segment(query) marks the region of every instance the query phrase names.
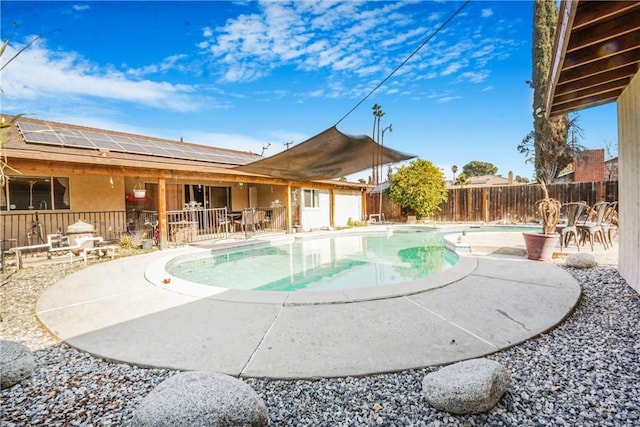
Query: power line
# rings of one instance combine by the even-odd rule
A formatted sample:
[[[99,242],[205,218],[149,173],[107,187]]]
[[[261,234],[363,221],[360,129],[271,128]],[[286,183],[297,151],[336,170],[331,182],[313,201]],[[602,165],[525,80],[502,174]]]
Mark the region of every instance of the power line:
[[[406,63],[433,38],[455,17],[469,4],[471,0],[468,0],[460,7],[423,42],[403,61],[359,102],[341,118],[336,122],[335,127],[340,123],[356,109],[378,89],[402,67]]]

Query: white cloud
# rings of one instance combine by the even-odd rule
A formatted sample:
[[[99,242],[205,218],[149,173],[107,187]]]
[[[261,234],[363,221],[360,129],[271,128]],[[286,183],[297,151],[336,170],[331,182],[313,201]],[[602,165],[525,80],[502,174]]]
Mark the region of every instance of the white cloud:
[[[482,17],[485,18],[491,17],[493,14],[493,13],[492,9],[488,8],[484,8],[486,9],[482,9],[481,14]]]
[[[437,99],[438,103],[446,103],[462,98],[459,96],[444,96],[440,98]]]
[[[72,6],[73,9],[77,11],[82,11],[91,9],[89,5],[82,5],[76,4]]]
[[[139,78],[146,75],[157,73],[165,73],[174,70],[184,70],[188,67],[185,65],[181,65],[181,61],[186,61],[189,57],[185,54],[177,54],[179,55],[174,55],[164,58],[163,61],[157,64],[150,64],[138,69],[129,69],[126,71],[128,75],[135,76]]]
[[[261,139],[245,135],[209,132],[190,132],[186,131],[183,136],[185,141],[197,144],[230,149],[241,151],[248,151],[259,154],[262,150],[262,146],[268,143],[267,139]]]
[[[316,2],[304,2],[264,1],[253,5],[249,12],[226,20],[224,25],[214,28],[205,28],[201,45],[209,54],[212,73],[225,83],[246,83],[272,75],[284,68],[317,73],[322,70],[333,79],[341,80],[342,84],[325,82],[324,94],[329,97],[362,96],[353,88],[362,87],[357,79],[366,79],[365,86],[372,87],[398,65],[434,31],[430,27],[446,17],[442,5],[415,8],[408,2],[326,1]],[[490,61],[502,59],[497,52],[507,55],[513,41],[500,39],[495,33],[496,27],[467,26],[462,22],[471,18],[458,15],[456,29],[447,28],[400,69],[393,77],[408,86],[414,79],[459,78],[464,68],[471,68],[474,73],[463,77],[476,82],[480,80]],[[489,18],[493,12],[487,8],[482,11],[482,16]]]
[[[459,80],[468,81],[472,83],[482,83],[489,75],[490,74],[486,71],[478,71],[480,72],[473,71],[469,71],[467,72],[461,73],[459,77]]]
[[[101,68],[74,53],[60,53],[47,50],[42,43],[35,43],[21,54],[2,72],[2,88],[7,99],[20,98],[35,101],[44,97],[91,97],[135,103],[157,108],[178,111],[192,111],[198,109],[204,100],[200,99],[197,88],[189,85],[173,84],[148,80],[133,80],[124,73],[107,68]],[[15,46],[9,46],[5,54],[10,58],[16,51]]]
[[[183,136],[185,141],[205,145],[243,151],[249,151],[258,154],[262,153],[262,147],[266,146],[270,144],[263,154],[266,157],[272,156],[286,149],[285,143],[293,142],[292,146],[304,141],[310,137],[306,134],[284,131],[272,131],[267,133],[262,137],[258,137],[239,134],[220,133],[212,132],[192,132],[186,131]]]
[[[447,66],[440,74],[442,76],[447,76],[451,74],[453,74],[465,66],[465,65],[462,61],[460,62],[453,62],[448,65]]]

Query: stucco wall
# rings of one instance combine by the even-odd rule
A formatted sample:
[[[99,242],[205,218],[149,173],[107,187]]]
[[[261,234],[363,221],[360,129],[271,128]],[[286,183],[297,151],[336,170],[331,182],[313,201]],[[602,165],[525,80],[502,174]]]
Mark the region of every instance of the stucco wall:
[[[619,271],[624,278],[636,291],[640,292],[640,185],[637,185],[640,181],[640,73],[637,73],[629,85],[618,99],[618,116],[619,184],[619,206],[620,228],[619,251]]]
[[[330,195],[328,190],[319,190],[319,206],[315,208],[312,208],[301,206],[301,225],[304,230],[307,231],[324,227],[328,227],[330,224]]]
[[[71,204],[71,209],[76,212],[81,211],[106,211],[117,210],[121,211],[125,209],[124,188],[124,177],[112,176],[113,186],[111,184],[108,176],[71,176],[69,188]]]
[[[335,203],[334,210],[334,226],[338,227],[347,225],[349,220],[358,221],[362,220],[362,196],[360,191],[350,191],[343,190],[339,191],[335,191],[334,196]]]

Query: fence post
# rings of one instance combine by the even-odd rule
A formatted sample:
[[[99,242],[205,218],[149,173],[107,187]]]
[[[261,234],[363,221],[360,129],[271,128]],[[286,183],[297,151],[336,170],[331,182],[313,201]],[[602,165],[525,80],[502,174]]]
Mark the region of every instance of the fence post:
[[[487,195],[488,189],[489,188],[485,187],[482,190],[482,205],[483,219],[484,223],[488,223],[488,212]]]

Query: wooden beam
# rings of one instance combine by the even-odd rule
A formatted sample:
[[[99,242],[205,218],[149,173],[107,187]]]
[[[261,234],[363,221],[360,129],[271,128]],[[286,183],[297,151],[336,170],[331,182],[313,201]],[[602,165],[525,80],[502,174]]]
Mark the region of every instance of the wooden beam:
[[[633,1],[589,1],[578,4],[577,12],[573,27],[574,31],[579,30],[585,27],[593,25],[599,22],[606,21],[620,16],[625,14],[630,10],[640,7],[640,3]]]
[[[580,88],[570,92],[555,97],[553,101],[555,105],[559,105],[563,103],[580,100],[587,98],[594,97],[616,91],[620,94],[631,81],[631,77],[625,77],[620,79],[593,86],[588,88]]]
[[[287,232],[290,233],[292,232],[292,212],[293,208],[292,201],[292,192],[291,185],[287,185],[287,207],[288,205],[287,214]]]
[[[612,19],[601,24],[592,26],[586,27],[581,30],[572,32],[567,47],[566,54],[590,45],[599,43],[605,40],[610,40],[621,36],[625,34],[640,30],[640,8],[616,19]]]
[[[635,75],[638,70],[638,64],[632,64],[627,66],[607,71],[569,82],[564,82],[558,85],[554,94],[558,96],[573,92],[581,88],[587,89],[602,84],[602,82],[617,80]]]
[[[552,110],[552,100],[557,86],[560,81],[560,77],[569,40],[573,23],[575,16],[578,2],[565,2],[561,3],[559,14],[559,25],[556,31],[553,50],[553,57],[550,67],[547,90],[545,98],[544,112],[547,117]],[[535,109],[544,106],[534,106]]]
[[[85,164],[58,162],[52,160],[40,161],[32,159],[9,158],[9,166],[23,173],[41,174],[50,176],[61,175],[114,175],[128,177],[152,179],[164,178],[169,181],[186,181],[207,183],[213,181],[219,181],[228,184],[242,182],[250,184],[309,186],[320,189],[341,188],[361,188],[360,184],[347,185],[346,183],[334,182],[311,182],[289,181],[283,179],[254,176],[192,171],[184,171],[166,170]]]
[[[608,103],[616,101],[619,95],[612,94],[608,97],[602,97],[588,101],[584,100],[577,101],[570,103],[566,103],[558,105],[554,105],[550,115],[557,115],[564,114],[578,110],[586,108],[594,107],[599,105],[603,105]]]
[[[602,74],[607,71],[635,65],[637,71],[637,65],[640,58],[640,45],[638,48],[620,55],[595,61],[578,68],[573,68],[567,71],[563,71],[560,77],[560,81],[564,83],[569,82],[591,76]]]
[[[603,40],[595,44],[587,46],[581,49],[573,51],[565,56],[564,66],[562,68],[563,71],[584,65],[595,61],[602,60],[631,51],[636,50],[640,44],[640,31],[625,34],[619,37]],[[636,58],[640,57],[636,52]]]
[[[160,237],[160,249],[165,249],[167,246],[168,226],[167,222],[166,195],[166,180],[163,178],[158,178],[158,200],[157,204],[158,214],[158,229]]]

